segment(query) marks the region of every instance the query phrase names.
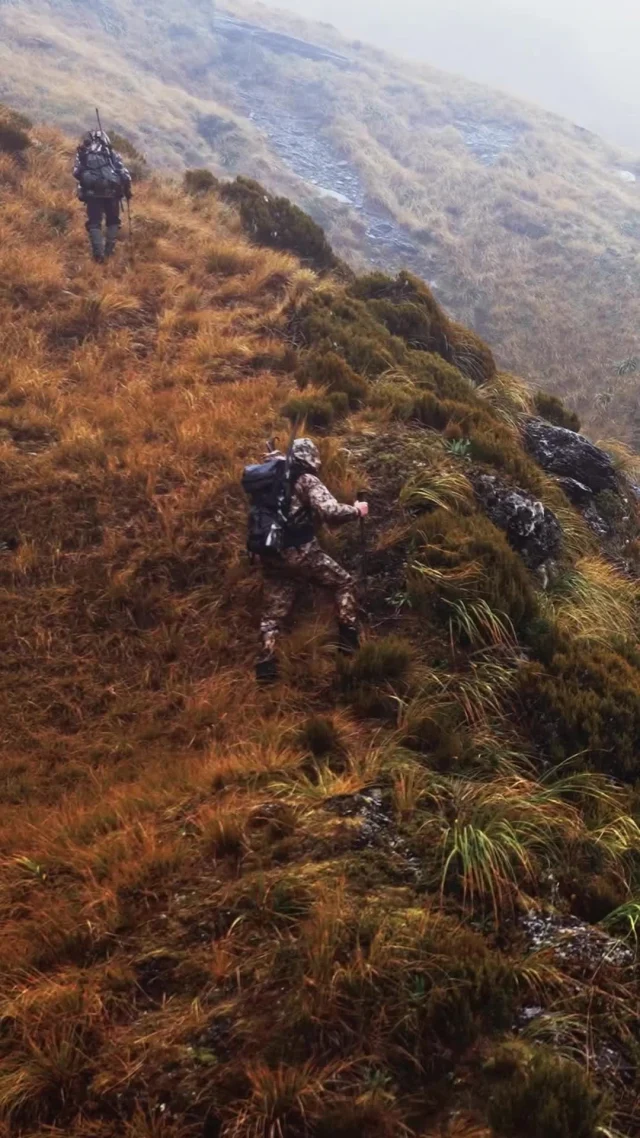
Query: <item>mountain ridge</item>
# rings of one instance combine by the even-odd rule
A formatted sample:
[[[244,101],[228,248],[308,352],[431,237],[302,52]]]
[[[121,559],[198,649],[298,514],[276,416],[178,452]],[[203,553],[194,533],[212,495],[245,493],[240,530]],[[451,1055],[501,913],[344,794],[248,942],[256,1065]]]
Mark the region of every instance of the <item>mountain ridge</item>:
[[[595,449],[562,402],[499,370],[488,346],[449,317],[417,276],[344,271],[309,218],[248,180],[187,190],[148,173],[136,182],[133,241],[104,266],[90,260],[81,205],[69,201],[68,174],[75,141],[1,111],[0,120],[0,605],[2,758],[0,764],[0,1125],[11,1138],[330,1138],[638,1138],[637,926],[639,906],[640,518],[631,453]],[[254,682],[261,600],[260,573],[246,558],[242,468],[261,455],[265,440],[303,423],[319,445],[326,484],[343,501],[366,484],[371,508],[364,543],[348,528],[320,537],[357,580],[363,644],[351,658],[338,656],[332,616],[322,598],[302,599],[280,651],[281,682],[267,690]]]
[[[297,201],[325,227],[337,252],[361,271],[367,264],[394,271],[407,266],[429,281],[448,308],[492,342],[504,367],[562,391],[596,432],[634,440],[638,415],[637,384],[630,373],[617,375],[616,365],[637,356],[640,208],[637,184],[620,178],[637,176],[637,160],[561,119],[432,68],[406,63],[342,38],[333,30],[250,4],[227,7],[218,26],[209,5],[178,6],[159,0],[135,12],[120,0],[93,6],[61,4],[54,10],[37,0],[0,7],[7,54],[0,95],[28,110],[35,105],[27,77],[38,59],[40,97],[54,120],[78,128],[107,90],[110,102],[103,114],[109,126],[128,132],[159,168],[209,165],[220,175],[246,174]],[[305,37],[307,41],[350,61],[350,67],[265,47],[272,35]],[[594,326],[601,332],[587,347],[585,329]]]

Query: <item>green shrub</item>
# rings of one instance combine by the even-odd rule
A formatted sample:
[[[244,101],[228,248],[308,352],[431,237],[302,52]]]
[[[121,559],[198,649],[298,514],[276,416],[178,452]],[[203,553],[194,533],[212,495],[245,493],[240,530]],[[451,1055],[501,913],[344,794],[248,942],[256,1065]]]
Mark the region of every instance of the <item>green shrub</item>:
[[[404,340],[410,347],[427,351],[431,351],[435,345],[428,314],[424,310],[409,302],[402,304],[384,300],[369,301],[368,307],[378,321],[383,324],[391,334]]]
[[[27,117],[0,104],[0,151],[14,155],[20,154],[32,144],[28,133],[32,127],[32,123]]]
[[[351,299],[343,294],[328,292],[316,292],[292,319],[292,330],[297,342],[304,347],[311,347],[321,352],[333,351],[342,356],[354,371],[370,379],[375,378],[391,368],[407,361],[407,351],[402,341],[391,336],[388,332],[373,316],[362,301]]]
[[[220,184],[218,179],[206,168],[198,168],[185,171],[183,183],[186,192],[194,196],[216,191],[219,189]]]
[[[281,408],[281,413],[292,423],[305,423],[308,427],[325,432],[332,426],[334,419],[344,416],[348,411],[348,397],[343,393],[336,392],[328,396],[316,395],[308,395],[293,397]]]
[[[357,407],[365,402],[369,388],[367,382],[351,368],[347,362],[334,351],[325,352],[313,350],[305,354],[296,374],[296,378],[299,388],[304,389],[309,383],[323,387],[331,393],[340,392],[346,394],[350,407]]]
[[[597,1138],[602,1120],[601,1096],[591,1084],[587,1073],[574,1062],[562,1059],[541,1048],[530,1055],[528,1062],[519,1064],[499,1086],[494,1089],[489,1100],[489,1121],[496,1134],[516,1138]]]
[[[319,271],[338,268],[339,263],[329,244],[321,227],[297,206],[284,197],[275,197],[265,191],[259,183],[246,177],[238,177],[234,182],[223,185],[220,191],[221,198],[238,209],[245,232],[258,244],[294,253],[303,261]]]
[[[537,614],[537,602],[531,579],[521,559],[510,547],[504,534],[480,513],[464,515],[440,509],[421,515],[414,525],[414,560],[424,566],[424,572],[411,571],[409,577],[409,594],[412,605],[420,611],[433,612],[435,607],[448,621],[451,611],[449,604],[442,605],[442,600],[485,601],[494,611],[505,614],[517,629],[528,625]]]
[[[584,642],[568,643],[545,667],[532,663],[522,668],[519,673],[523,710],[532,735],[553,762],[559,762],[585,751],[599,767],[617,777],[636,778],[640,769],[638,742],[640,735],[640,671],[620,655],[606,648]]]
[[[471,381],[456,368],[434,353],[428,352],[410,352],[410,370],[418,386],[427,388],[435,392],[441,399],[477,403],[478,399]]]
[[[413,402],[412,417],[424,425],[439,431],[444,431],[453,416],[453,405],[447,401],[442,401],[429,390],[420,394]]]
[[[577,414],[566,407],[560,398],[555,395],[540,391],[535,394],[534,401],[535,410],[539,416],[554,425],[578,432],[581,426],[580,420]]]
[[[349,288],[351,295],[366,302],[369,309],[382,324],[395,336],[402,339],[409,347],[437,354],[477,385],[493,378],[496,373],[496,364],[489,347],[474,333],[448,318],[425,283],[404,270],[394,280],[379,271],[360,278]]]
[[[353,296],[365,301],[369,309],[375,316],[392,334],[401,338],[410,346],[437,353],[446,359],[451,360],[449,333],[450,322],[424,281],[403,270],[394,280],[379,271],[359,278],[349,289]]]
[[[368,400],[369,405],[374,408],[384,409],[388,411],[394,419],[405,422],[413,417],[415,399],[411,391],[392,381],[383,381],[372,386],[371,393]]]

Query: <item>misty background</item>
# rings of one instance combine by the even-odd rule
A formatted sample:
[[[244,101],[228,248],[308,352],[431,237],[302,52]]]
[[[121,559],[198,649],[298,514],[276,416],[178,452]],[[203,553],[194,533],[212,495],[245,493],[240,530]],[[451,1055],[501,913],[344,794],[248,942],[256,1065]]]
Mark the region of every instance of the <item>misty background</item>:
[[[285,8],[307,17],[332,23],[342,32],[375,45],[516,94],[560,114],[618,144],[640,151],[640,0],[494,0],[377,0],[273,0],[268,0],[271,6]]]

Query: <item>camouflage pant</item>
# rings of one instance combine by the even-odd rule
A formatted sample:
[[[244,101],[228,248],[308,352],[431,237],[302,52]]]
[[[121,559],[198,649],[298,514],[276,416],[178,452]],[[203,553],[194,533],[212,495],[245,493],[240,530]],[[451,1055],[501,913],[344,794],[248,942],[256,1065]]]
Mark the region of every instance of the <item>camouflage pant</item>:
[[[285,550],[275,558],[263,560],[265,600],[260,629],[265,653],[272,654],[284,624],[294,608],[300,586],[306,582],[320,585],[331,590],[335,596],[339,623],[355,627],[357,620],[357,612],[353,580],[350,574],[320,548],[315,540],[299,548]]]

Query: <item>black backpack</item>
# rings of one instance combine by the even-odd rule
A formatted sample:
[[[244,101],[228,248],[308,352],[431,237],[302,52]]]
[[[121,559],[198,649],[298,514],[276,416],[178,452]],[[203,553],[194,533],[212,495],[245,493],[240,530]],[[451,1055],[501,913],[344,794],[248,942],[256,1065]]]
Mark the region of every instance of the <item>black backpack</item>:
[[[281,552],[287,543],[287,530],[292,491],[291,482],[291,463],[289,457],[278,456],[271,457],[261,464],[247,466],[243,472],[242,485],[250,500],[248,526],[247,549],[250,554],[264,555]]]
[[[92,196],[109,198],[122,196],[123,187],[121,175],[116,167],[109,148],[104,144],[97,149],[89,149],[84,158],[81,180],[82,188]]]

